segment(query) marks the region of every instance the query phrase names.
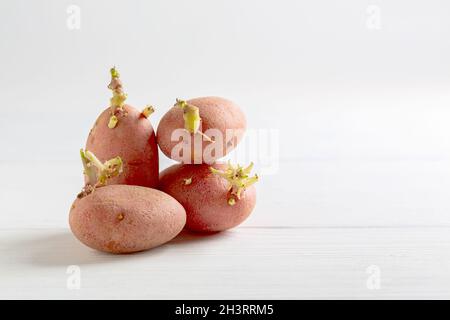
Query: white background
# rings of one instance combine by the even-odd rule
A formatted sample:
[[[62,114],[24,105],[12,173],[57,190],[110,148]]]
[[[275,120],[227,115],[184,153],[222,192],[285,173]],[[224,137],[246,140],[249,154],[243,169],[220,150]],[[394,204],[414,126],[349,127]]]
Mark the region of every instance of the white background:
[[[450,297],[448,270],[450,266],[450,57],[450,3],[446,1],[355,1],[260,1],[196,1],[1,1],[0,6],[0,102],[0,229],[1,297],[132,298],[191,298],[414,297]],[[78,154],[97,115],[109,104],[108,69],[115,64],[121,73],[129,103],[139,108],[151,102],[158,110],[151,120],[154,125],[176,99],[212,95],[227,97],[240,105],[246,114],[250,130],[276,130],[279,134],[278,147],[271,147],[269,157],[263,153],[253,158],[262,177],[258,185],[258,207],[240,228],[203,241],[180,240],[145,254],[119,257],[99,254],[77,243],[67,229],[68,208],[83,184]],[[66,290],[66,267],[72,264],[82,266],[84,290]],[[383,286],[377,291],[366,288],[366,268],[372,265],[380,266]],[[69,5],[80,7],[80,28],[73,29]],[[184,272],[170,268],[169,264],[183,265],[199,289],[193,292]],[[267,158],[277,170],[267,175]],[[162,169],[172,163],[161,155]],[[107,269],[114,281],[100,277]],[[175,279],[170,290],[165,277]],[[152,282],[152,291],[143,285]]]

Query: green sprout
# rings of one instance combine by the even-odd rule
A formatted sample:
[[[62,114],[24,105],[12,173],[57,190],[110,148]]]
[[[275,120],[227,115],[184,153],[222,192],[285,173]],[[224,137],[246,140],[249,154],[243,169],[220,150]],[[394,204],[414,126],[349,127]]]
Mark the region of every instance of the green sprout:
[[[107,181],[112,178],[117,176],[122,173],[123,167],[123,163],[121,157],[116,157],[109,160],[103,163],[90,151],[81,149],[80,154],[84,169],[84,173],[87,178],[86,186],[83,192],[85,196],[96,189],[94,188],[100,187],[106,185]]]
[[[253,168],[253,163],[249,163],[251,164],[245,168],[244,168],[239,165],[233,166],[229,161],[225,170],[220,170],[210,167],[211,172],[225,179],[229,182],[229,188],[230,196],[228,199],[228,205],[235,205],[236,201],[241,199],[242,192],[255,183],[260,179],[256,174],[251,177],[250,173]]]
[[[149,105],[147,105],[143,110],[141,113],[145,118],[147,118],[152,114],[156,111],[155,110],[153,106]]]
[[[115,67],[114,65],[114,67],[110,69],[111,77],[114,78],[119,78],[120,76],[120,74]]]
[[[111,116],[108,123],[108,128],[112,129],[116,127],[118,122],[118,120],[117,116],[113,115],[111,115]]]
[[[127,98],[127,94],[124,93],[122,83],[120,79],[120,75],[116,68],[114,67],[110,69],[111,77],[111,81],[108,86],[109,89],[112,90],[113,95],[110,99],[111,115],[108,125],[109,128],[112,129],[116,127],[118,120],[116,113],[123,111],[124,102]]]
[[[201,122],[200,111],[199,113],[199,108],[186,102],[185,100],[176,99],[175,106],[179,107],[183,110],[184,128],[186,130],[192,134],[200,133],[209,143],[214,141],[209,137],[199,130]]]

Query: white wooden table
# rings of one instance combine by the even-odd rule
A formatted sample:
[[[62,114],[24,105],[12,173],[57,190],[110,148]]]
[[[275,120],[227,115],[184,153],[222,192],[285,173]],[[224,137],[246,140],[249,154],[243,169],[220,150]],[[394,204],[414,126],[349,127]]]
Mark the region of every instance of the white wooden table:
[[[450,292],[450,249],[450,228],[429,227],[393,228],[345,228],[253,227],[249,226],[212,236],[183,234],[167,245],[148,252],[123,256],[110,255],[87,249],[77,242],[67,229],[42,229],[2,230],[0,239],[2,244],[0,248],[2,269],[0,298],[69,298],[196,299],[288,299],[311,298],[450,298]],[[79,290],[71,281],[75,271],[71,265],[78,266],[81,281]]]
[[[344,95],[332,91],[322,92],[318,90],[282,102],[283,112],[269,119],[266,113],[282,94],[242,94],[238,99],[245,105],[257,105],[261,110],[249,115],[249,128],[276,128],[280,135],[277,172],[263,176],[257,186],[258,199],[255,211],[244,224],[230,231],[210,236],[185,234],[157,249],[137,254],[117,256],[97,252],[83,246],[70,233],[67,222],[68,210],[82,183],[81,170],[77,152],[91,123],[85,119],[95,118],[96,110],[85,113],[70,113],[71,121],[60,122],[52,120],[67,113],[31,111],[20,119],[3,112],[1,120],[2,151],[6,156],[0,159],[0,298],[148,298],[152,299],[301,298],[450,298],[450,130],[448,125],[450,93],[445,91],[400,92],[379,96],[374,92],[348,92]],[[79,290],[72,281],[79,270],[81,280]],[[162,168],[170,164],[162,157]],[[20,134],[32,130],[29,135]]]

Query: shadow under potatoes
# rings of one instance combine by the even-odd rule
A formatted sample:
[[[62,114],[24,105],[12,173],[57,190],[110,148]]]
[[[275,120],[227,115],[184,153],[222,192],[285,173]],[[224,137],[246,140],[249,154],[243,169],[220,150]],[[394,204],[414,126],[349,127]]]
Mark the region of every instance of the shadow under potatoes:
[[[194,243],[206,242],[210,242],[225,238],[230,234],[226,231],[220,232],[213,232],[205,233],[195,232],[185,229],[183,229],[176,237],[169,242],[169,244],[176,245],[182,245]]]
[[[184,246],[216,241],[228,236],[228,232],[210,233],[197,233],[186,230],[182,230],[182,232],[169,242],[158,247],[145,251],[127,254],[114,254],[102,252],[92,249],[84,245],[76,239],[70,230],[59,230],[61,231],[48,230],[49,234],[31,235],[9,244],[9,249],[22,252],[21,256],[25,258],[25,262],[33,265],[42,266],[58,266],[81,265],[97,264],[121,262],[129,260],[145,258],[151,257],[159,255],[169,249]]]

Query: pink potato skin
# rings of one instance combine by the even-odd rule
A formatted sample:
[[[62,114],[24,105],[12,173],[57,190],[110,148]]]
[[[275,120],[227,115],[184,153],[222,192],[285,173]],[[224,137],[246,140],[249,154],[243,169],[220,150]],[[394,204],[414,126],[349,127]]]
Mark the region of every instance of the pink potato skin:
[[[127,113],[127,116],[119,116],[119,121],[115,128],[111,129],[107,126],[111,115],[110,108],[103,111],[98,118],[88,137],[86,145],[86,149],[92,152],[103,162],[120,155],[123,162],[123,172],[118,176],[108,180],[108,184],[121,184],[145,186],[145,187],[156,188],[158,184],[159,165],[158,156],[158,151],[155,132],[149,120],[142,116],[140,111],[128,105],[124,105],[124,109]]]
[[[202,141],[201,148],[195,149],[193,142],[191,145],[191,158],[189,163],[214,163],[215,160],[221,158],[234,149],[241,139],[246,129],[246,119],[244,114],[240,108],[234,103],[226,99],[218,97],[202,97],[189,100],[186,102],[199,108],[201,120],[201,132],[208,134],[207,129],[216,129],[221,133],[223,137],[221,146],[217,147],[218,153],[210,155],[204,151],[211,143],[200,136],[198,140]],[[171,141],[172,132],[177,129],[184,129],[183,111],[180,107],[174,106],[161,118],[157,131],[157,139],[159,147],[166,156],[174,160],[187,163],[182,156],[172,154],[173,149],[180,141]],[[226,129],[232,130],[232,134],[226,137]],[[191,133],[191,141],[194,141],[193,135]],[[219,141],[214,142],[219,144]]]
[[[177,199],[184,207],[187,215],[186,228],[194,231],[205,232],[212,232],[221,231],[235,227],[244,221],[250,214],[254,208],[256,201],[256,191],[254,186],[251,186],[241,194],[241,198],[232,206],[228,204],[228,182],[224,179],[212,173],[209,168],[210,166],[206,164],[196,165],[178,164],[172,166],[161,172],[160,177],[160,189]],[[224,170],[227,166],[222,163],[217,163],[212,166],[217,169]],[[192,178],[192,184],[186,185],[184,179]]]
[[[69,216],[69,224],[74,235],[84,244],[96,250],[113,253],[130,253],[149,249],[160,245],[172,239],[183,229],[186,219],[185,209],[175,199],[159,190],[137,186],[119,185],[110,185],[97,189],[89,195],[74,201]]]

